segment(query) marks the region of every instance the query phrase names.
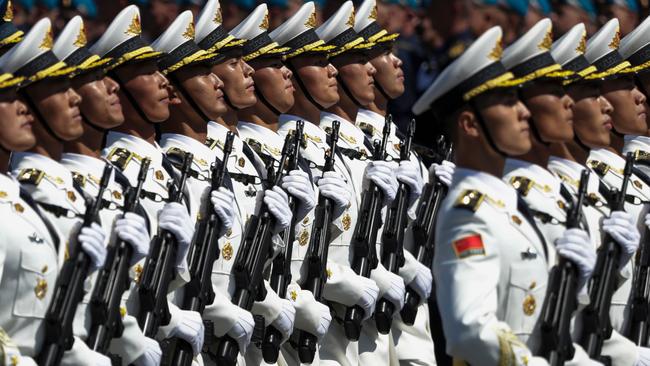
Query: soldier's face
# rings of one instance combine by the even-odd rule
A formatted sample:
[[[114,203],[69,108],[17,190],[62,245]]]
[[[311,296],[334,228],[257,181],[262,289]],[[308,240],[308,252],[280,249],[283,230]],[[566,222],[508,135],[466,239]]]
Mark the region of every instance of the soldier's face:
[[[127,64],[114,69],[119,79],[137,102],[139,107],[146,116],[152,122],[163,122],[169,118],[169,113],[170,95],[168,89],[168,80],[159,72],[155,60],[135,63]],[[118,94],[126,119],[139,118],[139,115],[121,89]]]
[[[82,119],[79,107],[82,98],[74,91],[68,78],[61,78],[53,80],[45,80],[28,86],[25,90],[29,97],[33,100],[38,112],[47,121],[39,121],[39,123],[47,123],[51,130],[56,134],[58,138],[67,141],[73,141],[80,137],[83,133]]]
[[[294,105],[294,87],[291,79],[292,73],[283,63],[280,57],[276,58],[264,58],[252,60],[250,65],[256,70],[253,76],[257,90],[261,93],[274,108],[283,113],[287,112]]]
[[[253,68],[249,65],[240,57],[238,58],[230,58],[216,65],[212,66],[212,71],[217,77],[223,81],[224,85],[224,91],[230,102],[236,107],[240,109],[253,106],[257,100],[254,92],[255,88],[253,77],[254,72]]]
[[[322,106],[326,108],[330,107],[339,101],[338,87],[336,77],[338,73],[337,69],[330,63],[326,56],[322,55],[302,55],[292,59],[290,61],[307,89],[311,97]],[[302,92],[297,83],[294,76],[292,80],[295,90]]]
[[[36,141],[32,128],[34,120],[32,115],[30,114],[26,105],[22,100],[18,98],[15,89],[11,89],[0,93],[0,145],[7,150],[14,151],[24,151],[34,146]]]
[[[588,84],[582,84],[572,85],[567,88],[567,91],[574,100],[573,110],[574,116],[574,131],[577,138],[588,147],[593,148],[606,147],[610,145],[610,132],[613,128],[612,119],[610,115],[613,110],[612,106],[607,99],[600,95],[600,87],[593,82]]]
[[[612,117],[614,126],[617,132],[624,134],[641,135],[645,133],[647,129],[646,124],[645,97],[638,89],[635,85],[632,78],[623,77],[603,82],[601,89],[602,95],[610,102],[613,108]]]
[[[567,32],[575,25],[583,21],[584,15],[581,10],[571,5],[561,4],[557,9],[557,14],[553,20],[553,28],[556,35],[562,35]]]
[[[348,88],[353,97],[363,106],[367,105],[374,101],[374,77],[376,70],[368,60],[366,55],[358,53],[348,53],[334,58],[333,63],[337,69],[340,77]]]
[[[522,155],[528,152],[532,146],[530,138],[528,119],[530,118],[530,112],[518,98],[514,91],[495,91],[486,93],[478,97],[476,101],[477,106],[494,142],[500,150],[509,155],[514,156]]]
[[[390,99],[394,99],[400,96],[404,93],[404,74],[402,68],[402,61],[397,56],[393,54],[391,49],[381,49],[379,54],[371,59],[370,62],[376,70],[376,73],[374,77],[375,81],[388,95]],[[379,94],[379,91],[375,91],[375,95]]]
[[[544,142],[565,142],[570,141],[573,137],[573,113],[572,108],[574,103],[571,97],[567,95],[560,84],[552,82],[539,82],[522,90],[522,96],[527,108],[531,111],[532,121]]]
[[[102,74],[100,70],[81,75],[73,79],[72,83],[75,90],[82,98],[80,106],[81,111],[84,116],[89,119],[91,123],[105,129],[109,129],[121,125],[124,121],[124,116],[118,95],[119,85],[111,78]]]
[[[178,70],[174,74],[184,89],[199,107],[204,114],[212,120],[215,120],[227,112],[227,106],[224,99],[223,82],[211,71],[210,67],[197,65],[185,67]],[[185,96],[181,92],[176,94],[185,102]],[[186,101],[184,105],[189,107]]]
[[[642,88],[641,90],[645,91],[645,94],[650,92],[650,72],[645,72],[637,75],[637,80],[640,84]],[[646,124],[648,128],[649,132],[647,135],[650,136],[650,103],[648,103],[648,95],[646,94],[646,101],[645,105],[646,109]]]

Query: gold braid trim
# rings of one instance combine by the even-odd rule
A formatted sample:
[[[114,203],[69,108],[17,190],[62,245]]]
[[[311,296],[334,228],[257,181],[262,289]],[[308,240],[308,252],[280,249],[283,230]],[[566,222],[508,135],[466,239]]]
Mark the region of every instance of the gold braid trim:
[[[468,101],[473,98],[487,91],[501,86],[505,84],[509,80],[513,79],[513,73],[507,72],[493,79],[487,81],[481,84],[467,92],[463,96],[463,100]]]

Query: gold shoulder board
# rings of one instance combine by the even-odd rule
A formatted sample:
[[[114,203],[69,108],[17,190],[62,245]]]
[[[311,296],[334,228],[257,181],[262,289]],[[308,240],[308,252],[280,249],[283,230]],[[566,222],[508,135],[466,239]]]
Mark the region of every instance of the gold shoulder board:
[[[121,170],[124,171],[129,163],[132,159],[134,155],[133,153],[124,148],[113,148],[109,154],[108,154],[107,158],[110,162]]]
[[[477,190],[464,190],[456,200],[454,204],[454,208],[458,208],[467,209],[473,212],[476,212],[485,199],[485,195]]]
[[[38,186],[42,180],[45,176],[45,172],[37,169],[29,168],[31,169],[25,169],[21,170],[17,178],[20,183],[25,184],[30,184]]]

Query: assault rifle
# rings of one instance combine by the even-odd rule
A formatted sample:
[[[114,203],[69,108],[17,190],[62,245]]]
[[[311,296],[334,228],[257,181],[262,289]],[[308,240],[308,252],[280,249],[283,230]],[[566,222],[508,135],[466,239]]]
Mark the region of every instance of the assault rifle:
[[[319,193],[318,203],[315,209],[315,216],[312,228],[312,232],[306,256],[307,264],[307,270],[306,279],[302,288],[312,292],[316,300],[322,302],[322,293],[323,287],[327,279],[327,274],[326,269],[330,239],[330,233],[329,226],[332,220],[332,212],[334,205],[331,199]],[[302,330],[297,330],[298,347],[297,348],[300,361],[309,364],[313,362],[316,350],[317,340],[317,336]],[[334,166],[336,154],[336,148],[338,140],[340,123],[339,121],[333,121],[329,144],[329,148],[325,153],[325,161],[323,169],[323,173],[335,170]]]
[[[442,201],[446,195],[449,188],[434,176],[431,182],[427,183],[424,188],[420,200],[415,220],[412,227],[415,247],[415,256],[418,261],[428,267],[432,265],[435,243],[435,227],[437,215]],[[422,299],[418,293],[411,287],[407,285],[405,296],[405,302],[400,314],[403,322],[408,325],[413,325],[417,314],[418,307]],[[439,151],[443,151],[443,156],[441,160],[451,160],[453,153],[453,148],[451,143],[446,143],[444,137],[440,136],[437,143]]]
[[[158,331],[159,327],[168,324],[171,316],[168,305],[167,296],[169,285],[175,274],[175,264],[177,255],[178,245],[176,237],[170,231],[159,228],[158,232],[152,243],[150,253],[145,262],[138,291],[140,306],[138,317],[138,322],[145,336],[154,338]],[[193,157],[192,153],[186,153],[183,159],[180,178],[177,184],[172,184],[169,190],[169,202],[181,202],[183,198],[186,180],[189,174]]]
[[[86,342],[92,350],[107,355],[112,338],[120,338],[124,329],[120,312],[120,306],[124,292],[130,287],[129,270],[133,253],[133,247],[127,242],[119,239],[108,247],[106,262],[103,268],[99,271],[90,302],[91,316],[92,321],[89,336]],[[150,163],[150,159],[146,158],[141,161],[140,171],[138,175],[136,187],[128,186],[125,193],[124,213],[135,212],[138,205],[143,186]]]
[[[568,360],[572,359],[575,351],[571,337],[571,319],[577,308],[577,296],[578,290],[577,286],[578,274],[575,264],[560,255],[557,265],[552,268],[550,272],[548,286],[544,304],[541,311],[541,325],[542,339],[539,355],[547,359],[551,366],[562,366]],[[582,216],[582,207],[587,191],[589,172],[586,168],[582,171],[577,198],[567,215],[566,222],[567,229],[580,227]]]
[[[609,315],[612,296],[615,291],[621,253],[620,247],[610,235],[606,235],[598,252],[596,265],[592,275],[592,282],[590,294],[590,304],[582,311],[583,317],[583,329],[580,339],[580,343],[591,358],[610,365],[610,358],[601,356],[603,342],[611,336],[612,327]],[[627,187],[632,171],[634,160],[633,153],[628,153],[624,170],[622,184],[620,190],[613,188],[612,193],[611,207],[612,211],[623,211]]]
[[[73,324],[77,307],[84,297],[84,284],[90,271],[91,259],[81,248],[78,242],[71,250],[69,259],[64,262],[55,287],[51,302],[45,316],[45,340],[38,358],[38,364],[45,366],[55,366],[60,364],[65,351],[71,349],[74,343],[73,330]],[[98,221],[98,215],[101,208],[103,195],[109,183],[113,168],[111,164],[105,164],[97,195],[94,201],[86,203],[86,209],[83,219],[82,228],[90,227],[94,223]]]
[[[227,173],[227,162],[232,149],[234,137],[233,132],[228,132],[225,140],[222,160],[216,158],[211,170],[211,182],[210,191],[205,196],[202,206],[205,210],[202,216],[206,219],[199,220],[197,224],[195,241],[188,251],[188,265],[190,276],[190,280],[184,287],[183,299],[180,305],[180,309],[195,311],[202,314],[206,306],[212,303],[215,297],[211,279],[214,262],[218,259],[219,252],[218,241],[221,236],[222,228],[222,223],[218,216],[213,209],[210,192],[218,190],[222,186]],[[192,348],[188,341],[178,338],[174,338],[169,340],[165,340],[166,344],[161,365],[182,366],[190,366],[194,357]]]
[[[292,214],[291,224],[282,234],[284,245],[284,253],[277,254],[272,263],[272,269],[269,282],[272,289],[277,293],[280,298],[285,298],[287,288],[291,281],[291,263],[293,244],[295,239],[296,215],[295,216],[297,204],[292,195],[288,195],[289,204]],[[281,332],[270,324],[265,331],[265,336],[262,346],[262,351],[265,362],[270,363],[275,363],[278,359],[282,337]],[[286,171],[288,172],[297,169],[301,143],[303,138],[304,121],[298,120],[293,135],[293,150],[287,161]]]
[[[382,234],[381,259],[383,266],[391,272],[397,274],[399,270],[404,264],[404,247],[403,245],[405,230],[408,224],[408,214],[410,190],[409,186],[400,182],[395,200],[387,210],[385,218],[385,223]],[[383,334],[388,334],[391,328],[393,315],[395,308],[393,304],[385,298],[380,298],[377,303],[374,315],[378,331]],[[406,161],[410,160],[410,154],[411,144],[415,134],[415,120],[411,120],[407,130],[407,133],[400,145],[400,161]],[[392,123],[390,117],[385,123]]]
[[[239,248],[233,265],[232,272],[235,277],[235,292],[232,298],[232,302],[242,308],[250,311],[255,300],[262,300],[266,296],[266,292],[263,281],[263,271],[266,263],[272,254],[271,242],[272,232],[275,220],[269,211],[267,205],[263,205],[258,215],[252,215],[246,225],[243,241]],[[235,365],[239,348],[237,343],[232,337],[225,335],[219,342],[215,356],[217,365]],[[280,183],[283,175],[283,169],[293,152],[293,145],[292,136],[286,136],[277,173],[273,170],[273,166],[268,166],[268,189]]]
[[[359,212],[359,216],[351,242],[353,250],[352,269],[358,274],[365,277],[369,277],[371,271],[377,267],[378,261],[376,250],[377,235],[382,223],[381,214],[382,203],[384,195],[377,185],[370,181],[367,189],[363,193]],[[365,316],[365,311],[361,306],[357,305],[347,308],[343,324],[346,336],[349,340],[356,341],[359,339],[363,320]],[[373,160],[377,161],[384,160],[385,156],[386,145],[389,137],[391,125],[386,122],[383,131],[383,140],[380,142],[376,140],[373,145]]]

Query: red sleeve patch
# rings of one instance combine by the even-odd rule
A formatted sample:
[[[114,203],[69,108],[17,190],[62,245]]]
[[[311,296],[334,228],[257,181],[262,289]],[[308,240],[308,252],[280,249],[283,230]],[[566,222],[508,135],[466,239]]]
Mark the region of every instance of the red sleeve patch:
[[[485,249],[480,234],[473,234],[473,235],[462,238],[458,240],[454,241],[452,245],[456,255],[458,259],[463,259],[471,256],[478,255],[485,255]]]

